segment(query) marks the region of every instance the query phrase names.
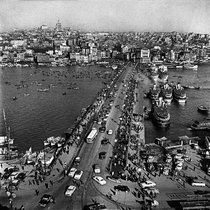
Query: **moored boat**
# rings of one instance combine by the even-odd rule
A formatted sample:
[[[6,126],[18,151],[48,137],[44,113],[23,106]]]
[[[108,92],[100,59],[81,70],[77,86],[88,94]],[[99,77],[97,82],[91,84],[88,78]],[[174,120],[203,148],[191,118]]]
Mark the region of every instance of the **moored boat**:
[[[184,69],[191,70],[197,70],[198,69],[198,65],[193,65],[189,63],[185,63],[187,64],[184,64]]]
[[[195,122],[191,125],[190,129],[191,127],[191,130],[210,130],[210,121],[204,121],[198,122],[200,121],[193,121]]]
[[[178,84],[174,86],[173,91],[173,96],[176,101],[180,103],[185,103],[187,98],[185,90],[181,85],[179,82]]]
[[[202,113],[207,114],[209,113],[209,107],[203,106],[205,105],[201,105],[197,107],[198,111]]]
[[[149,95],[150,99],[155,100],[157,100],[159,96],[160,92],[160,90],[155,83],[151,89],[150,87]]]
[[[161,90],[161,94],[163,98],[166,103],[170,104],[173,98],[172,92],[172,88],[173,87],[169,86],[169,84],[166,84],[162,86]]]
[[[159,126],[160,127],[166,127],[170,125],[170,113],[168,111],[166,103],[163,100],[161,96],[158,101],[157,101],[153,104],[151,112],[151,116],[155,124]]]
[[[14,144],[13,146],[14,140],[15,139],[11,139],[10,136],[10,129],[11,128],[7,127],[6,120],[6,118],[4,110],[3,111],[3,116],[5,125],[6,135],[4,136],[0,136],[0,160],[11,160],[15,158],[17,158],[18,154],[18,151],[16,146]]]

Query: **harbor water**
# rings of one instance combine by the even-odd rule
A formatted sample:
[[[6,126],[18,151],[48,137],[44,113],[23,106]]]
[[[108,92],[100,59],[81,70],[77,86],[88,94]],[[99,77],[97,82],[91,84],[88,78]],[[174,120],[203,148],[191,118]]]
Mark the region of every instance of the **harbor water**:
[[[103,86],[103,82],[108,81],[111,76],[111,69],[97,66],[89,66],[85,67],[75,66],[70,67],[59,67],[19,68],[5,68],[1,69],[1,89],[0,93],[1,99],[1,109],[5,109],[7,125],[10,127],[11,133],[11,138],[14,138],[17,145],[20,151],[27,151],[31,146],[33,151],[43,149],[43,140],[51,136],[60,136],[69,128],[70,128],[74,121],[80,114],[82,108],[85,108],[91,104]],[[5,127],[3,117],[1,113],[0,134],[5,136]]]
[[[20,151],[24,151],[32,147],[33,151],[43,149],[43,140],[51,136],[59,136],[63,134],[67,128],[71,127],[74,121],[80,113],[82,108],[86,107],[91,104],[102,87],[104,82],[108,81],[111,76],[110,69],[97,66],[89,66],[85,67],[74,66],[70,67],[50,67],[28,68],[4,68],[0,69],[1,82],[0,85],[0,109],[5,109],[7,125],[11,128],[11,136],[15,141]],[[187,135],[190,136],[199,136],[203,139],[205,135],[210,135],[209,131],[201,131],[193,132],[186,129],[191,125],[194,120],[201,120],[208,116],[203,115],[197,111],[197,105],[203,105],[210,106],[210,65],[204,64],[199,67],[197,71],[189,70],[185,70],[169,69],[169,82],[174,83],[179,82],[184,85],[195,86],[200,86],[202,89],[186,89],[188,99],[185,105],[180,105],[172,101],[169,107],[169,111],[171,115],[171,124],[169,128],[165,129],[158,128],[149,120],[145,120],[146,134],[146,143],[154,142],[155,138],[165,136],[169,139],[174,140],[179,136]],[[5,136],[5,126],[2,113],[0,116],[0,134]],[[144,106],[151,107],[149,99],[144,99]],[[151,83],[147,83],[144,88],[145,91],[149,90]]]
[[[201,139],[201,146],[205,135],[210,135],[210,131],[191,131],[188,129],[194,120],[202,120],[209,117],[208,115],[204,115],[197,111],[197,106],[201,105],[210,106],[210,64],[203,64],[199,66],[198,71],[192,70],[169,69],[169,83],[175,84],[179,82],[183,85],[187,86],[196,87],[200,87],[200,89],[186,89],[187,99],[187,104],[181,105],[173,101],[168,108],[171,116],[171,123],[169,128],[165,129],[161,129],[154,126],[151,121],[147,120],[145,122],[146,130],[145,134],[147,143],[151,143],[154,142],[155,138],[164,136],[171,140],[176,140],[178,136],[185,136],[183,135],[192,136],[199,136]],[[145,99],[144,104],[149,107],[151,106],[149,99]]]

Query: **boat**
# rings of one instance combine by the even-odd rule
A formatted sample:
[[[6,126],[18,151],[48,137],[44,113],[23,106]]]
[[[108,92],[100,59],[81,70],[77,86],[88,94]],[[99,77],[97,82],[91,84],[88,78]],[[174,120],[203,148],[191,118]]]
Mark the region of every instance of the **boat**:
[[[160,72],[158,76],[158,82],[165,83],[168,81],[168,74],[164,72]]]
[[[184,69],[191,70],[197,70],[198,69],[198,65],[193,65],[189,63],[185,63],[187,64],[184,64]]]
[[[14,139],[11,139],[10,136],[10,129],[11,128],[7,127],[6,121],[6,117],[4,109],[3,110],[3,114],[4,122],[5,126],[4,126],[6,131],[6,135],[4,136],[0,136],[0,160],[11,160],[18,157],[18,152],[17,148],[14,144]]]
[[[151,89],[150,87],[149,95],[150,99],[155,100],[157,100],[159,96],[160,92],[160,90],[155,83]]]
[[[47,88],[43,89],[37,89],[38,92],[48,92],[50,90]]]
[[[185,89],[182,87],[180,83],[178,83],[178,84],[174,86],[173,91],[173,96],[176,101],[180,103],[185,103],[187,98],[186,95]]]
[[[210,150],[210,136],[205,136],[205,143],[206,149]]]
[[[209,107],[203,106],[205,105],[201,105],[197,107],[198,111],[202,113],[207,114],[209,113]]]
[[[168,127],[170,124],[170,113],[168,111],[166,103],[164,102],[162,97],[159,97],[158,101],[155,101],[155,102],[152,107],[151,114],[151,118],[152,118],[154,123],[160,127]]]
[[[206,121],[208,120],[204,121],[198,122],[200,121],[193,121],[195,122],[191,125],[190,129],[193,130],[210,130],[210,121]]]
[[[172,91],[173,93],[172,88],[172,87],[168,85],[170,84],[166,84],[162,86],[161,90],[161,94],[164,100],[167,104],[170,104],[173,98]]]
[[[119,67],[116,65],[112,65],[112,69],[115,70]]]
[[[183,65],[176,65],[176,69],[182,69],[183,67]]]

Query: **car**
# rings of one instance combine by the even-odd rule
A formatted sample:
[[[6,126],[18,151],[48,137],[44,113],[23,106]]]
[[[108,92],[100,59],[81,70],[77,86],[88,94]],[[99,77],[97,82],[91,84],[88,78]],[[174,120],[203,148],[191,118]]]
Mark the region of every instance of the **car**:
[[[91,204],[87,206],[87,210],[97,210],[95,209],[100,210],[108,210],[106,206],[104,204],[94,203],[95,204]]]
[[[106,127],[104,126],[103,126],[99,128],[99,132],[104,133],[106,131]]]
[[[159,205],[159,202],[157,200],[153,200],[151,203],[151,206],[155,207]]]
[[[99,155],[99,159],[105,159],[106,157],[106,152],[100,152]]]
[[[71,168],[69,172],[68,176],[73,177],[74,177],[74,175],[77,170],[76,168]]]
[[[155,187],[156,185],[156,183],[150,180],[148,180],[144,182],[139,185],[143,188],[146,188],[149,187],[147,188],[151,187]]]
[[[83,174],[83,171],[79,170],[77,170],[74,175],[74,179],[79,180],[80,180]]]
[[[148,194],[152,193],[157,194],[159,194],[159,190],[155,188],[145,188],[145,190]]]
[[[45,194],[44,194],[41,198],[39,202],[39,203],[41,207],[46,207],[48,203],[52,202],[53,204],[54,200],[55,199],[51,196],[53,195]]]
[[[121,183],[121,181],[110,176],[106,176],[106,180],[107,179],[113,182],[117,183]]]
[[[123,191],[125,192],[129,192],[130,190],[128,186],[124,185],[116,185],[118,186],[114,186],[114,190]]]
[[[101,140],[101,144],[104,145],[109,143],[109,139],[105,138]]]
[[[106,184],[106,180],[104,180],[104,178],[100,176],[93,176],[93,180],[94,180],[101,185],[105,185]]]
[[[112,135],[113,134],[113,130],[109,129],[107,132],[108,135]]]
[[[74,164],[77,165],[79,165],[81,160],[81,159],[78,155],[74,160]]]
[[[69,186],[68,187],[65,192],[65,196],[72,196],[72,195],[76,189],[76,186],[71,185]]]
[[[98,164],[95,164],[93,168],[94,168],[94,173],[100,173],[101,171],[101,170]]]

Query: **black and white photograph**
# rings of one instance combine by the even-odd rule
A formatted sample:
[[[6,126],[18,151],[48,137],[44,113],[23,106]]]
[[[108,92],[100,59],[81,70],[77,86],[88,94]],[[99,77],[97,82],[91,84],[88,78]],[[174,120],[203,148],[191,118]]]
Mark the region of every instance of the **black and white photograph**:
[[[59,210],[175,210],[210,209],[210,0],[0,0],[0,210],[40,210],[44,209]]]

